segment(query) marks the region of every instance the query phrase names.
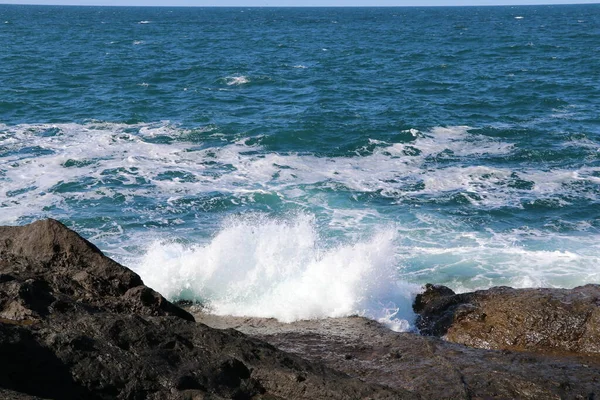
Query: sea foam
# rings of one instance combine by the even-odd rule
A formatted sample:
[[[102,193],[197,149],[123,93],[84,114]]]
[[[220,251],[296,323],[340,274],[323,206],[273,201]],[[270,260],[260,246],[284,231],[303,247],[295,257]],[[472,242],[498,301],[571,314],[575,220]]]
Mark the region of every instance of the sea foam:
[[[323,246],[316,231],[314,218],[307,215],[299,215],[288,220],[272,219],[257,215],[229,219],[219,233],[208,244],[188,247],[176,243],[154,242],[137,268],[145,283],[172,299],[200,300],[212,313],[223,315],[270,317],[286,322],[307,319],[361,315],[378,320],[399,331],[409,330],[413,318],[411,309],[412,297],[420,290],[418,285],[413,285],[397,280],[398,273],[394,260],[394,245],[395,233],[393,229],[385,229],[362,241],[330,247]]]
[[[249,78],[245,76],[241,75],[237,75],[239,76],[230,76],[226,78],[225,79],[226,84],[229,86],[233,86],[242,85],[250,82]]]
[[[384,242],[396,261],[383,262],[363,255],[366,270],[350,269],[357,277],[375,271],[397,272],[396,281],[445,283],[462,291],[495,285],[570,287],[599,280],[597,223],[592,216],[573,220],[567,216],[547,218],[544,227],[534,224],[507,230],[500,225],[481,231],[468,218],[433,212],[429,206],[455,201],[481,213],[491,209],[504,213],[529,209],[558,210],[571,204],[597,202],[599,198],[600,167],[593,165],[549,165],[544,168],[530,161],[509,165],[486,161],[515,156],[515,145],[509,139],[486,136],[469,127],[438,127],[426,131],[410,130],[402,133],[409,138],[397,143],[379,138],[369,140],[364,150],[347,156],[321,156],[309,153],[273,152],[261,145],[261,137],[227,140],[217,125],[191,131],[166,122],[133,125],[97,122],[82,124],[28,124],[9,126],[0,124],[0,224],[19,224],[47,216],[72,221],[77,229],[126,265],[144,265],[138,260],[154,230],[161,235],[198,244],[186,247],[165,243],[155,245],[159,252],[180,252],[164,266],[174,262],[172,279],[181,279],[164,290],[177,297],[186,283],[175,266],[223,247],[234,253],[246,248],[244,230],[261,229],[260,239],[253,239],[254,246],[279,249],[281,258],[297,260],[284,271],[313,270],[313,265],[337,265],[358,247],[370,248]],[[218,229],[225,216],[249,210],[266,211],[284,218],[288,210],[315,215],[285,220],[229,220]],[[383,306],[369,306],[357,291],[349,306],[336,308],[342,313],[362,312],[377,319],[385,315]],[[305,237],[312,238],[309,255],[288,257],[284,243],[271,243],[282,239],[293,244]],[[336,314],[329,308],[303,314],[290,306],[279,317],[286,319]],[[220,312],[238,303],[210,297],[214,309]],[[591,139],[576,149],[595,156],[597,143]],[[190,282],[197,287],[214,281],[198,275]],[[261,254],[254,268],[246,264],[245,270],[259,272],[265,256]],[[375,295],[380,301],[398,292],[394,285],[385,295]],[[266,297],[245,305],[259,310]],[[327,241],[335,236],[341,239],[336,243],[319,241],[318,230]],[[220,238],[233,235],[237,240],[225,246]],[[283,277],[268,288],[285,288]],[[208,235],[215,235],[210,244],[198,241]],[[213,258],[211,262],[233,269],[222,260]],[[403,303],[392,299],[392,311]],[[193,290],[194,296],[206,296],[204,291]],[[205,144],[189,138],[201,136]],[[319,225],[304,219],[317,218]],[[396,233],[390,236],[391,223]]]
[[[28,215],[42,216],[48,207],[66,208],[65,200],[94,199],[112,190],[128,202],[139,196],[163,203],[188,196],[218,192],[236,197],[236,204],[252,202],[255,195],[272,194],[290,203],[319,201],[309,190],[316,185],[333,190],[349,190],[355,193],[375,193],[399,202],[430,199],[442,201],[453,195],[459,195],[476,207],[486,209],[508,207],[521,208],[536,201],[597,201],[600,197],[597,185],[600,168],[593,166],[564,168],[556,167],[541,168],[529,162],[508,166],[496,166],[486,161],[488,157],[509,156],[514,153],[515,144],[479,134],[470,127],[437,127],[425,132],[409,130],[415,140],[398,143],[371,139],[368,144],[375,147],[367,152],[350,156],[324,157],[311,154],[279,153],[266,150],[260,143],[260,138],[254,138],[255,144],[246,139],[215,146],[207,146],[186,140],[190,132],[167,123],[129,125],[108,123],[0,126],[0,142],[5,150],[0,163],[0,204],[11,211],[0,216],[0,222],[10,223]],[[221,140],[219,129],[203,132],[194,131],[210,141]],[[79,186],[78,190],[63,190],[70,185]],[[595,153],[596,149],[586,145],[586,151]],[[455,161],[444,162],[448,157]]]

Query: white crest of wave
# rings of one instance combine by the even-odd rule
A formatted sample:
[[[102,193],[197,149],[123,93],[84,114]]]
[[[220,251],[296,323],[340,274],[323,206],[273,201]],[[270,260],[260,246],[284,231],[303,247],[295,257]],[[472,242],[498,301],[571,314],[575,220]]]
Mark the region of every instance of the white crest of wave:
[[[347,316],[357,314],[378,320],[399,331],[408,330],[413,317],[411,306],[413,296],[420,290],[417,285],[398,282],[394,258],[394,246],[395,232],[391,229],[381,231],[367,240],[325,249],[320,244],[313,216],[301,215],[287,221],[255,216],[230,219],[225,226],[208,244],[189,248],[179,244],[154,242],[137,270],[147,284],[171,299],[201,300],[214,314],[276,318],[284,323],[305,319]]]
[[[226,78],[226,84],[230,86],[236,85],[240,85],[245,84],[250,82],[249,78],[245,76],[241,75],[239,76],[231,76]]]

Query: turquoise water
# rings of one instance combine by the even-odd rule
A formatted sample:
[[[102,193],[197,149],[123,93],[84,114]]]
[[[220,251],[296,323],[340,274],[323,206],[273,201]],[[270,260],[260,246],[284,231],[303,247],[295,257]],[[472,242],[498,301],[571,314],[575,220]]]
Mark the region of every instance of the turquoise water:
[[[410,299],[424,282],[442,283],[460,291],[500,285],[570,287],[600,280],[600,5],[503,7],[415,8],[149,8],[0,6],[0,224],[17,225],[45,217],[58,218],[98,245],[105,252],[140,273],[144,281],[169,297],[202,300],[218,314],[274,316],[284,321],[360,313],[405,329],[411,318]]]

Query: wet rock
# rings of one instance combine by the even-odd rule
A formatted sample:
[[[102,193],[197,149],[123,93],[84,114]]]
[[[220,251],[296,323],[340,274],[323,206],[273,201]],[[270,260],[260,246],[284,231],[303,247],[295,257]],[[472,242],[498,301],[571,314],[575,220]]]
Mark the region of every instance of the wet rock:
[[[288,398],[377,399],[418,398],[409,391],[392,389],[350,378],[345,374],[287,353],[233,330],[217,330],[195,321],[192,315],[171,303],[155,291],[145,286],[138,275],[103,255],[96,247],[57,221],[45,220],[21,227],[0,227],[0,361],[0,398],[19,399],[266,399]]]
[[[543,352],[550,353],[563,352],[587,354],[600,354],[600,285],[588,285],[571,289],[515,289],[507,287],[498,287],[470,293],[456,294],[444,286],[426,285],[426,291],[418,296],[414,304],[414,310],[418,315],[417,326],[424,335],[442,336],[448,341],[478,348]]]

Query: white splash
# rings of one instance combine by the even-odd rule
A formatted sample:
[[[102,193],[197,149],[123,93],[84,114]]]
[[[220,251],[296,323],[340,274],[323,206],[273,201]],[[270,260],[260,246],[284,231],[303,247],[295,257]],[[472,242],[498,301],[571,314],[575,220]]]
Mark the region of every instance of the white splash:
[[[221,315],[272,317],[284,322],[308,319],[361,315],[378,320],[397,330],[408,330],[413,317],[411,306],[413,296],[420,290],[419,286],[397,281],[398,272],[394,262],[394,244],[395,234],[392,229],[383,230],[366,240],[323,249],[316,231],[313,216],[301,215],[287,221],[256,216],[240,217],[228,221],[223,228],[208,244],[187,248],[179,244],[157,242],[152,245],[136,270],[148,285],[172,299],[190,299],[204,301],[213,313]]]
[[[250,82],[249,78],[245,76],[241,75],[237,76],[232,76],[225,78],[225,81],[227,85],[232,86],[242,85]]]

